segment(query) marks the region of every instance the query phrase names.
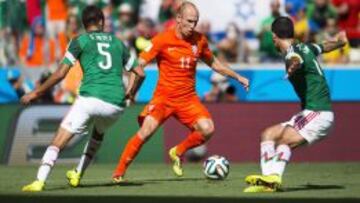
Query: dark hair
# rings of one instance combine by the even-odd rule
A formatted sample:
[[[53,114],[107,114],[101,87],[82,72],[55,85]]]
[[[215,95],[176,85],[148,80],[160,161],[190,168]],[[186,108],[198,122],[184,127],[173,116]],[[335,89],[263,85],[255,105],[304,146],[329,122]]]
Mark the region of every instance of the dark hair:
[[[285,39],[294,38],[294,27],[293,23],[291,19],[287,17],[282,16],[277,18],[276,18],[271,27],[272,32],[276,34],[276,36],[282,39]]]
[[[104,15],[100,8],[99,8],[95,6],[91,5],[92,6],[88,6],[83,10],[82,15],[82,22],[85,28],[85,29],[91,25],[98,25],[100,21],[104,24]]]

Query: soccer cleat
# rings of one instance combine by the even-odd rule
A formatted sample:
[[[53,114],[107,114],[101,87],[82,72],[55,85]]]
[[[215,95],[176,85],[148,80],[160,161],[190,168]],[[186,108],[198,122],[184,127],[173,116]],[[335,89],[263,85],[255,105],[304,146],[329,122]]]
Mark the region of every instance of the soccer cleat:
[[[46,182],[37,180],[33,182],[32,183],[27,185],[22,188],[22,191],[25,192],[39,192],[44,190],[45,183]]]
[[[174,147],[170,149],[169,152],[170,159],[173,161],[173,168],[172,166],[173,171],[175,174],[175,175],[179,177],[183,176],[183,171],[181,163],[181,159],[176,153],[176,147]]]
[[[252,185],[245,188],[243,192],[246,193],[263,193],[276,192],[276,189],[274,188],[269,187],[261,185]]]
[[[126,181],[123,176],[113,176],[112,181],[113,179],[113,183],[121,183],[126,182]]]
[[[246,177],[245,180],[246,183],[254,186],[259,185],[265,186],[277,189],[281,187],[281,185],[282,181],[280,176],[276,175],[250,175]]]
[[[68,180],[68,184],[73,187],[77,187],[80,183],[81,177],[81,173],[76,171],[75,169],[73,170],[71,170],[67,171],[66,176]]]
[[[250,185],[260,185],[260,182],[258,182],[261,177],[261,175],[249,175],[245,177],[245,182]]]

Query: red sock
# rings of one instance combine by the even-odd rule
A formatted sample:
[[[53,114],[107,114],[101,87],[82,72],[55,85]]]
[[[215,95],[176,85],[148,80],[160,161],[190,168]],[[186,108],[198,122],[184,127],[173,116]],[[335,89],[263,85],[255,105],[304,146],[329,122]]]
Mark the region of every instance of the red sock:
[[[194,131],[188,135],[186,139],[181,142],[181,143],[176,146],[176,152],[178,156],[181,156],[188,150],[201,145],[202,144],[206,141],[204,136],[200,133],[196,131]]]
[[[138,134],[135,134],[128,142],[123,152],[116,168],[114,172],[113,173],[113,177],[123,176],[124,175],[126,170],[130,164],[136,156],[140,150],[144,142],[139,136]]]

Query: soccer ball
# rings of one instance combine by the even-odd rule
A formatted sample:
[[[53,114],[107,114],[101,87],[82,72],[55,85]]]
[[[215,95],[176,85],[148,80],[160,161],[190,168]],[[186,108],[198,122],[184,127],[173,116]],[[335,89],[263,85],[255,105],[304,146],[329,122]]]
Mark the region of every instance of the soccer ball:
[[[217,155],[213,155],[206,159],[203,165],[203,171],[205,175],[208,179],[215,180],[221,180],[225,179],[228,175],[230,171],[229,161],[224,157],[222,156]]]

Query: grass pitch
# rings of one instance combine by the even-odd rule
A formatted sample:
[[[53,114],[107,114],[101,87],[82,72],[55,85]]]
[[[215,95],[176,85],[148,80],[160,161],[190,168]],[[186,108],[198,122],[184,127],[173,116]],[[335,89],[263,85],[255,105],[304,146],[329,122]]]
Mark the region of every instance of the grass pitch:
[[[170,165],[160,164],[142,164],[134,163],[128,171],[127,175],[128,183],[120,185],[116,185],[111,182],[111,175],[114,165],[104,165],[96,164],[91,166],[85,175],[79,188],[70,188],[67,184],[65,177],[65,172],[74,166],[62,165],[56,166],[48,181],[44,192],[31,194],[21,192],[21,187],[31,182],[36,174],[37,166],[16,167],[0,166],[0,202],[4,203],[11,202],[95,202],[99,203],[106,202],[194,202],[198,203],[203,202],[303,202],[360,202],[360,163],[304,163],[290,164],[284,176],[284,191],[270,194],[248,194],[241,192],[246,186],[243,180],[246,175],[259,173],[258,164],[232,164],[228,178],[223,181],[210,181],[203,177],[201,164],[185,164],[185,174],[183,178],[176,178],[172,173]]]

